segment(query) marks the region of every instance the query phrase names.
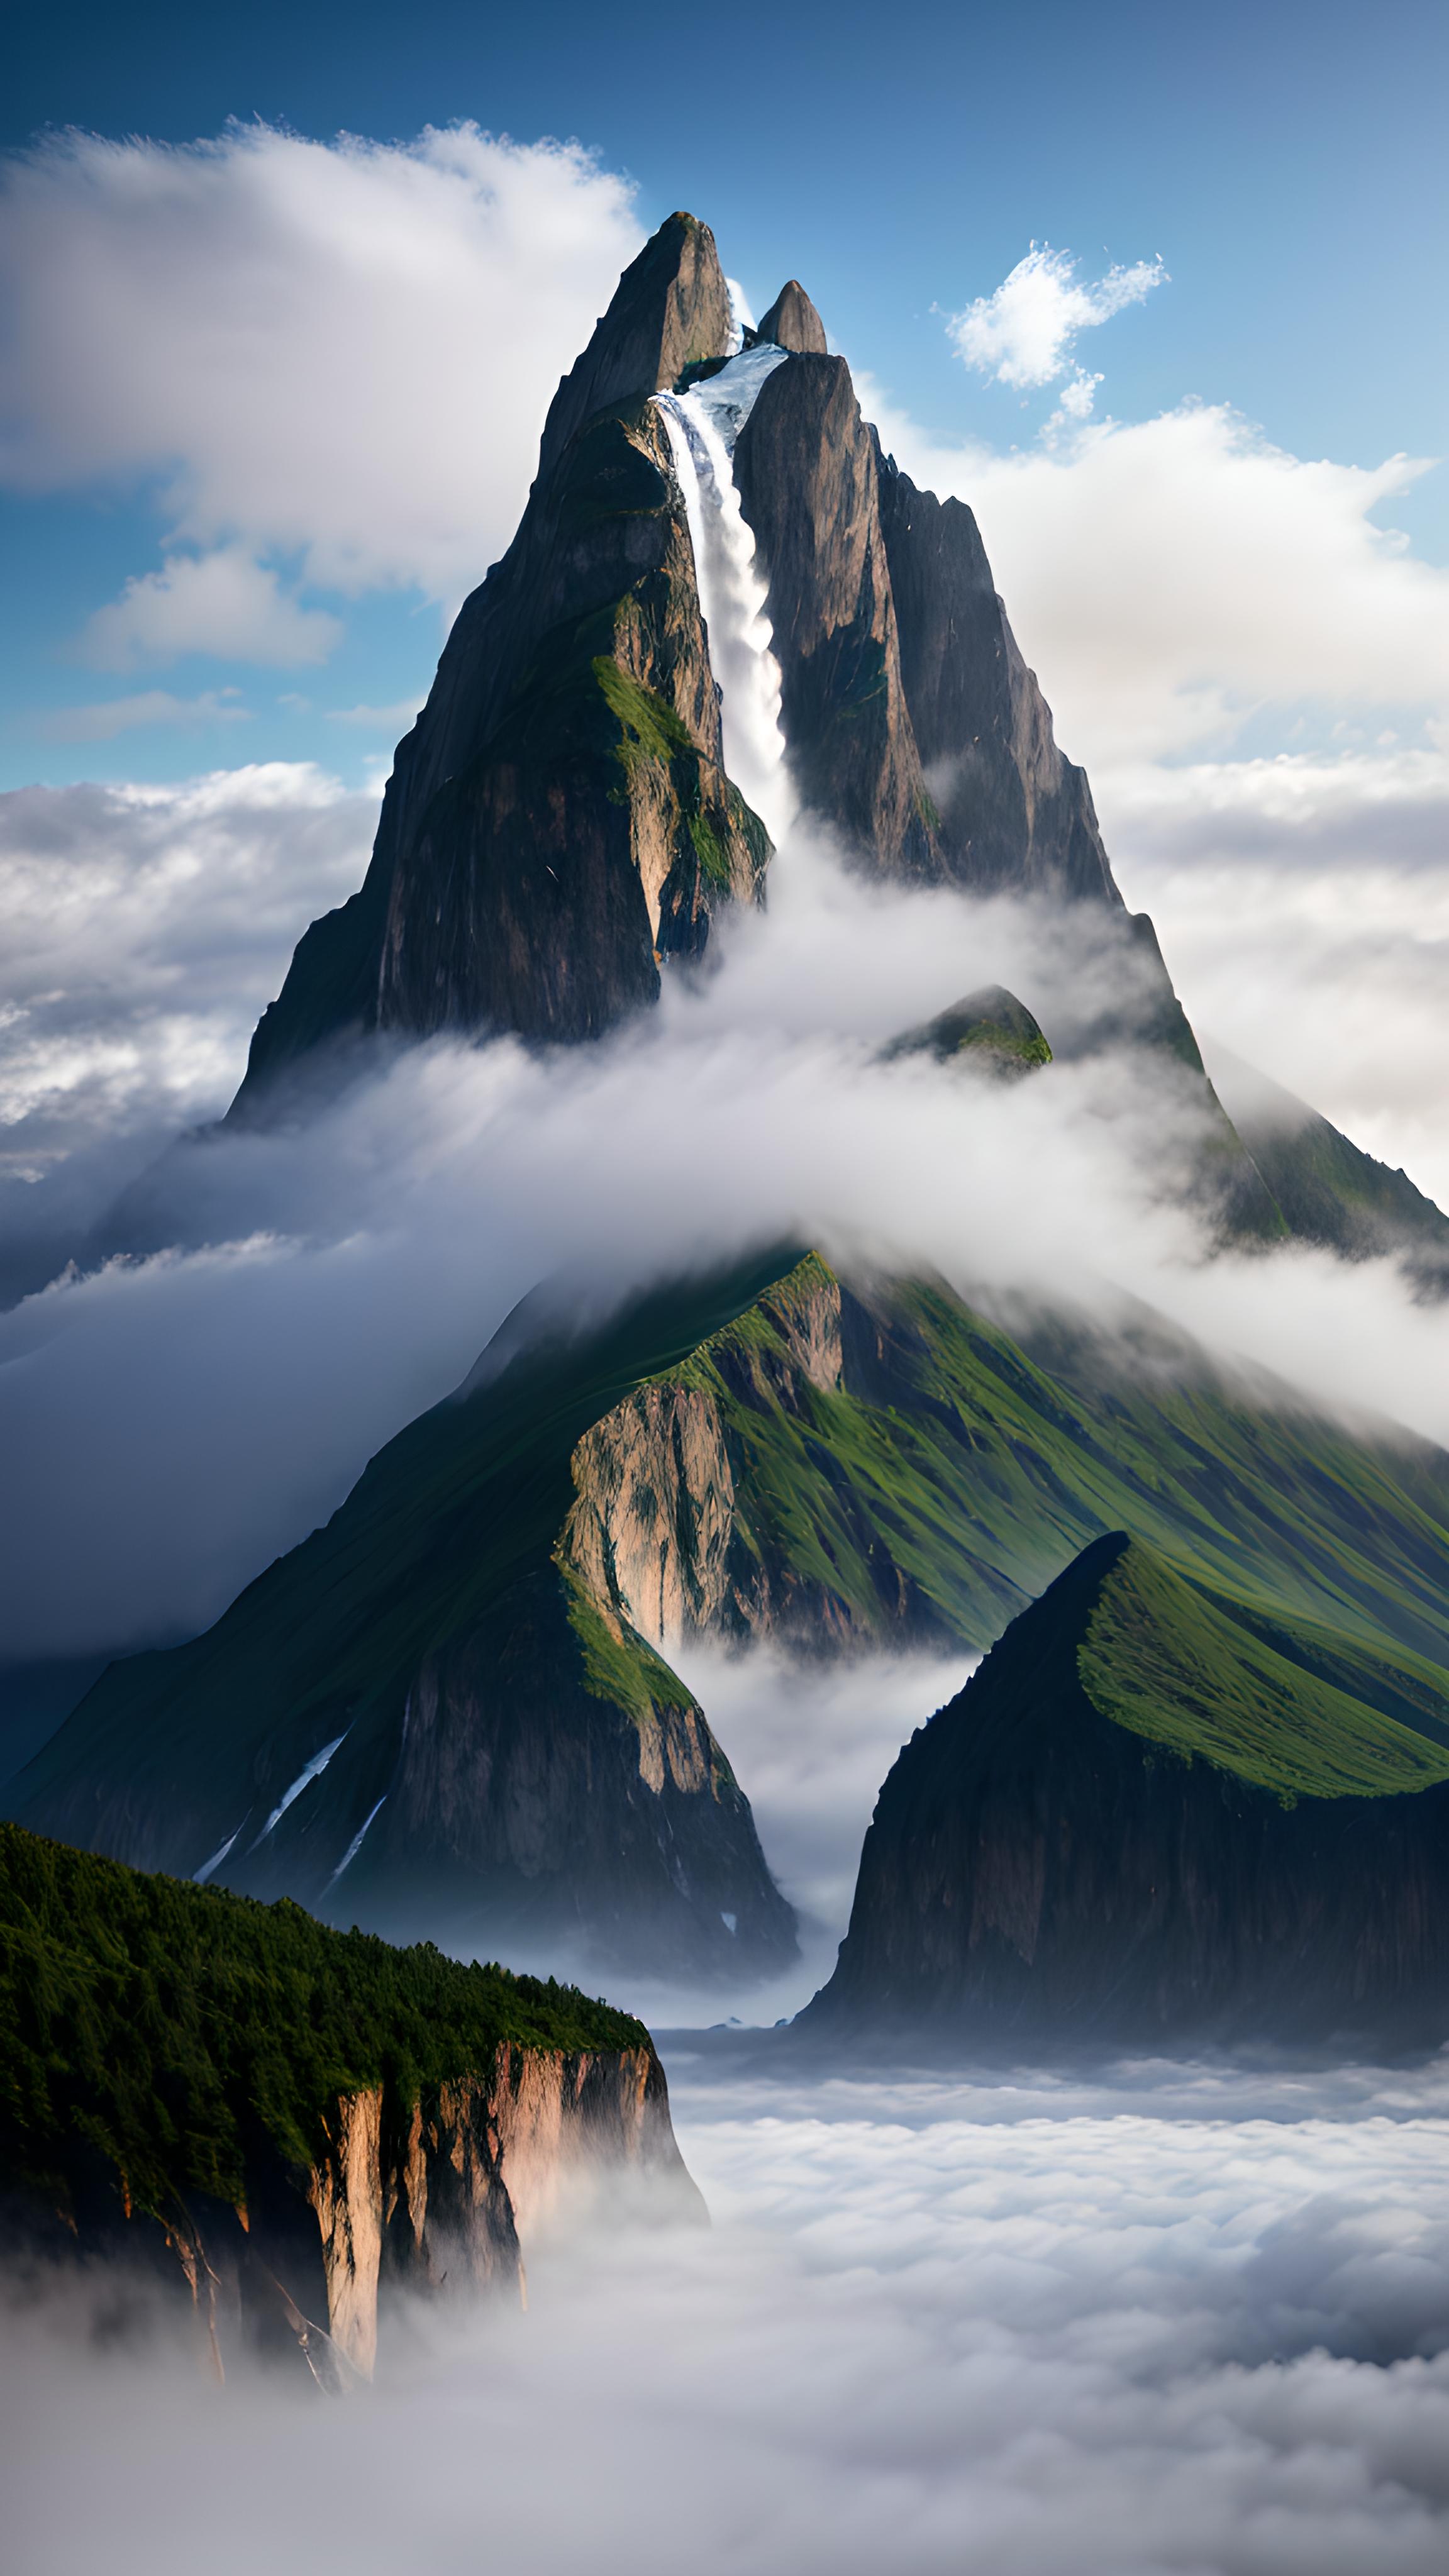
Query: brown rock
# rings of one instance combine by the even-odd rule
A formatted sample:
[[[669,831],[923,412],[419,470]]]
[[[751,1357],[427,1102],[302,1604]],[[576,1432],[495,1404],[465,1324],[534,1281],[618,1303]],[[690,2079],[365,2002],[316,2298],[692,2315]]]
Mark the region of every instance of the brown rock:
[[[786,283],[753,334],[756,343],[770,343],[796,353],[826,355],[828,346],[824,328],[814,304],[796,279]]]
[[[924,785],[902,686],[899,643],[878,503],[875,441],[861,417],[846,362],[838,357],[804,354],[777,368],[762,389],[736,447],[735,475],[744,514],[769,575],[769,611],[782,678],[782,721],[804,802],[834,825],[862,862],[886,875],[932,877],[940,874]]]

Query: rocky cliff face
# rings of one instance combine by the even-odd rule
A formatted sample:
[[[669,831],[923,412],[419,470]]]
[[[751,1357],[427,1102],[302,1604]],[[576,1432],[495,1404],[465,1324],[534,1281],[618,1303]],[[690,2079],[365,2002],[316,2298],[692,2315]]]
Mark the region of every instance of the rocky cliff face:
[[[663,227],[625,276],[587,351],[559,388],[545,428],[539,475],[514,544],[458,614],[424,712],[397,754],[366,884],[344,907],[310,928],[256,1037],[239,1105],[249,1112],[283,1071],[320,1044],[373,1030],[512,1029],[532,1039],[584,1040],[657,993],[660,958],[699,955],[720,903],[755,899],[769,850],[765,833],[723,774],[718,694],[710,668],[687,521],[662,423],[646,397],[729,344],[728,298],[709,230],[680,215]]]
[[[672,2136],[664,2074],[642,2024],[572,1989],[328,1929],[294,1905],[268,1906],[120,1866],[4,1825],[0,1833],[0,2185],[5,2256],[114,2262],[187,2291],[210,2336],[214,2360],[249,2339],[307,2366],[331,2388],[371,2376],[390,2310],[405,2301],[523,2292],[521,2251],[549,2225],[596,2211],[642,2223],[704,2215]]]
[[[736,444],[735,475],[740,501],[768,577],[768,609],[782,680],[782,723],[797,783],[806,805],[830,822],[860,863],[887,876],[930,879],[940,874],[933,816],[909,719],[901,673],[901,646],[880,517],[876,442],[862,418],[845,360],[809,352],[793,356],[767,380]]]
[[[25,1790],[29,1820],[139,1866],[198,1872],[266,1897],[284,1893],[411,1938],[423,1931],[460,1948],[552,1954],[636,1967],[665,1953],[688,1975],[766,1973],[794,1953],[794,1921],[762,1858],[748,1803],[692,1694],[640,1634],[617,1588],[593,1588],[587,1558],[565,1547],[578,1442],[629,1386],[675,1360],[743,1306],[778,1262],[631,1309],[612,1332],[587,1340],[543,1334],[390,1443],[330,1524],[253,1585],[215,1628],[186,1648],[114,1665],[53,1744]]]
[[[374,2375],[379,2329],[391,2298],[506,2294],[527,2302],[523,2253],[550,2221],[607,2206],[614,2214],[654,2220],[703,2218],[704,2206],[683,2165],[672,2131],[663,2071],[652,2049],[571,2053],[504,2046],[487,2077],[461,2077],[425,2097],[399,2101],[384,2085],[337,2098],[329,2117],[329,2149],[305,2177],[305,2197],[316,2218],[328,2335],[348,2368],[364,2379]]]
[[[123,2264],[187,2294],[219,2376],[247,2348],[306,2367],[321,2386],[338,2395],[373,2377],[390,2322],[409,2303],[501,2298],[527,2306],[525,2254],[549,2227],[603,2217],[613,2224],[700,2224],[707,2214],[673,2138],[664,2073],[652,2049],[575,2052],[504,2046],[490,2071],[405,2097],[386,2083],[334,2096],[321,2119],[326,2141],[314,2164],[301,2167],[259,2142],[248,2159],[243,2195],[235,2204],[195,2190],[174,2196],[163,2219],[114,2190],[97,2160],[82,2157],[56,2189],[0,2191],[7,2251]]]
[[[1010,890],[1059,902],[1094,901],[1122,911],[1083,770],[1066,760],[1055,744],[1050,710],[1020,652],[995,587],[973,513],[963,503],[921,491],[876,447],[880,522],[899,627],[903,691],[936,820],[936,840],[942,874],[975,891]]]
[[[543,432],[539,474],[515,542],[458,615],[424,713],[398,753],[365,886],[305,934],[281,995],[260,1023],[237,1112],[252,1116],[277,1081],[320,1047],[371,1031],[514,1030],[532,1040],[587,1040],[657,995],[660,961],[701,953],[720,904],[756,900],[769,848],[723,771],[719,712],[684,506],[652,395],[715,369],[733,343],[727,292],[708,228],[673,215],[626,273],[587,350],[560,386]],[[1083,776],[1054,746],[1050,714],[1010,632],[970,510],[921,492],[882,454],[808,295],[791,279],[750,338],[788,353],[761,391],[735,449],[735,480],[766,571],[788,751],[804,801],[874,873],[1082,905],[1119,931],[1123,1017],[1157,1043],[1154,1014],[1181,1017],[1146,924],[1128,930]]]
[[[913,1736],[884,1785],[865,1845],[848,1935],[834,1976],[806,2017],[817,2028],[933,2032],[962,2043],[1008,2033],[1139,2041],[1253,2036],[1442,2042],[1449,2018],[1449,1702],[1417,1702],[1349,1636],[1301,1636],[1245,1622],[1242,1602],[1208,1601],[1121,1533],[1096,1541],[1005,1634],[960,1696]]]

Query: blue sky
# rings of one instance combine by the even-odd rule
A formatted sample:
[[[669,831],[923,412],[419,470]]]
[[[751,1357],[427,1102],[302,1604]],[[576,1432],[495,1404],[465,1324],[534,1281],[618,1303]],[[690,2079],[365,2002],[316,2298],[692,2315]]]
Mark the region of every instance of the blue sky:
[[[541,15],[434,4],[412,12],[263,3],[242,14],[81,6],[11,28],[5,145],[20,152],[59,127],[185,145],[255,117],[307,137],[399,139],[464,118],[521,142],[574,137],[632,184],[643,228],[681,202],[706,216],[757,310],[789,270],[802,276],[871,389],[935,441],[1024,448],[1039,437],[1060,389],[1016,390],[968,369],[952,346],[946,318],[993,294],[1035,240],[1077,255],[1080,279],[1160,256],[1167,281],[1076,346],[1076,361],[1103,376],[1097,416],[1148,421],[1191,399],[1231,407],[1294,457],[1373,469],[1395,450],[1432,458],[1443,448],[1441,116],[1449,62],[1449,20],[1427,5],[1226,7],[1213,14],[1141,7],[735,9],[726,21],[639,20],[565,5]],[[166,468],[124,460],[0,495],[7,605],[0,628],[0,780],[178,776],[239,760],[317,758],[360,781],[387,753],[395,723],[339,720],[361,706],[393,710],[427,682],[446,609],[398,563],[339,594],[300,542],[255,549],[300,608],[338,621],[326,660],[250,661],[220,651],[147,652],[101,677],[81,642],[92,614],[161,566],[177,526]],[[1440,467],[1374,510],[1431,563],[1449,554],[1449,475]],[[418,475],[427,473],[426,387],[419,386]],[[539,386],[573,351],[550,346],[539,358]],[[106,409],[107,389],[92,382],[78,399]],[[75,720],[67,708],[127,709]]]

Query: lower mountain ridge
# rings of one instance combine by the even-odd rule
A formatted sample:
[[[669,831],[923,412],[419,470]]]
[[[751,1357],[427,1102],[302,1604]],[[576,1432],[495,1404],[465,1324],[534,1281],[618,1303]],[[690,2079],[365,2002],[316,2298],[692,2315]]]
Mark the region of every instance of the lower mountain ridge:
[[[188,2301],[215,2363],[250,2345],[289,2359],[334,2391],[371,2377],[390,2302],[524,2289],[520,2242],[565,2199],[605,2194],[640,2218],[697,2219],[705,2213],[673,2139],[664,2073],[642,2024],[571,1989],[323,1928],[288,1901],[271,1906],[141,1873],[0,1825],[0,2206],[9,2256],[121,2265],[138,2293],[148,2280]]]
[[[1449,2034],[1449,1673],[1438,1683],[1340,1633],[1265,1616],[1262,1607],[1194,1580],[1120,1530],[1095,1540],[1009,1628],[959,1695],[911,1738],[884,1784],[864,1846],[850,1924],[834,1976],[801,2019],[804,2029],[986,2040],[1004,2035],[1138,2042],[1264,2038],[1434,2046]]]
[[[982,1650],[1090,1542],[1122,1528],[1212,1595],[1312,1686],[1349,1691],[1428,1742],[1449,1746],[1449,1456],[1394,1429],[1376,1441],[1314,1416],[1290,1390],[1225,1377],[1182,1337],[1140,1310],[1115,1330],[1042,1314],[1010,1331],[940,1281],[841,1277],[818,1256],[781,1249],[724,1278],[677,1282],[633,1303],[599,1331],[567,1333],[527,1300],[462,1388],[383,1449],[330,1523],[263,1573],[204,1637],[112,1665],[8,1793],[21,1822],[97,1851],[449,1946],[741,1979],[770,1974],[794,1955],[794,1917],[767,1869],[746,1798],[699,1705],[667,1659],[696,1639],[824,1657],[901,1647]]]

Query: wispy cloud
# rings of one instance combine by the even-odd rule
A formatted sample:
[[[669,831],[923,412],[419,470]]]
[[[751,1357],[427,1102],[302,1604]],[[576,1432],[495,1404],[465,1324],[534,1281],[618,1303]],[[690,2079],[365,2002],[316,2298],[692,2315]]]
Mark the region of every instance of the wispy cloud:
[[[187,700],[165,690],[155,689],[112,700],[51,710],[41,720],[38,728],[43,738],[53,742],[106,741],[137,728],[245,721],[252,711],[236,702],[234,689],[206,692]]]
[[[423,703],[426,692],[420,692],[387,705],[377,706],[362,704],[346,709],[328,710],[328,721],[372,731],[384,732],[412,725]]]

